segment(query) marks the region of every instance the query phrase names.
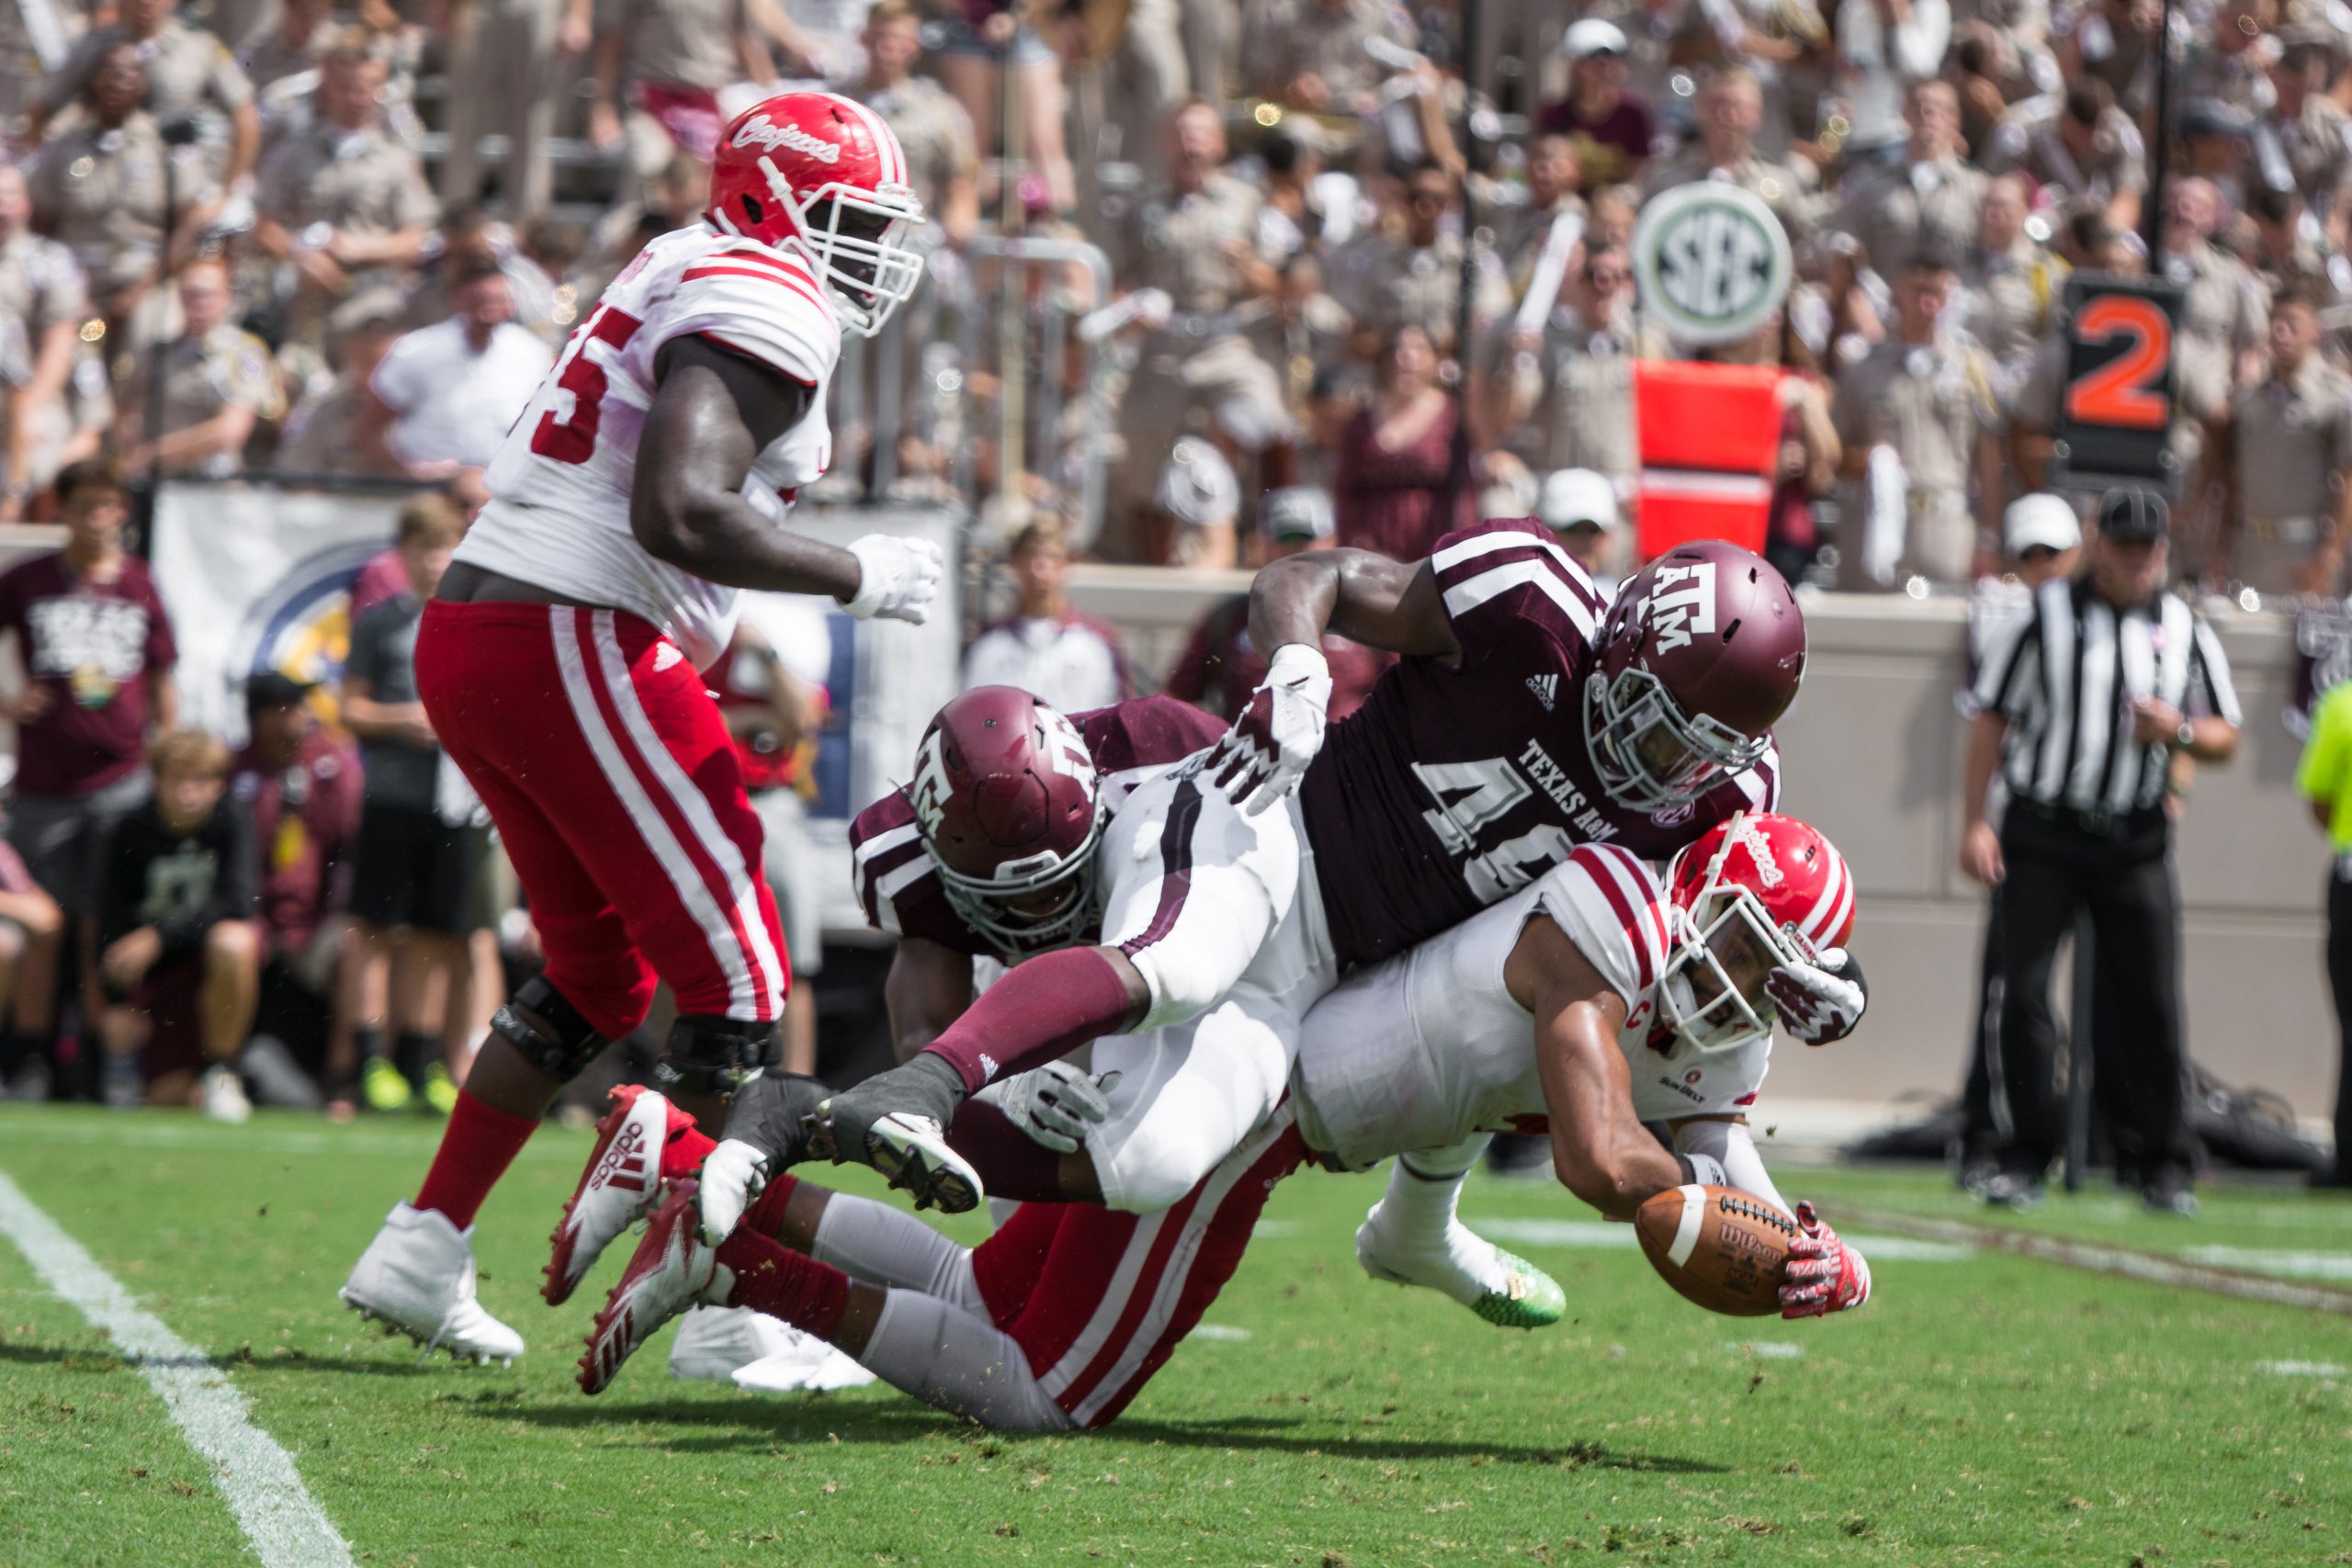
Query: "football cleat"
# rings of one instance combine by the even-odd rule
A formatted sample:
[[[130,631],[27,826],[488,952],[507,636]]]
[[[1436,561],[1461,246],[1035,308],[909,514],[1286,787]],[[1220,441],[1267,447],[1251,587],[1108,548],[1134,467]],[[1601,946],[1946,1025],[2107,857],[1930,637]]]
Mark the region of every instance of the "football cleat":
[[[550,1238],[550,1259],[544,1271],[543,1297],[552,1306],[566,1302],[607,1246],[653,1207],[660,1194],[660,1161],[668,1133],[672,1106],[660,1092],[631,1085],[611,1090],[611,1108],[597,1124],[597,1136],[579,1181]]]
[[[447,1119],[454,1111],[459,1090],[445,1064],[435,1061],[427,1067],[423,1087],[418,1098],[418,1109],[429,1114]]]
[[[518,1334],[483,1309],[476,1298],[476,1267],[469,1245],[470,1230],[461,1233],[438,1211],[420,1211],[404,1201],[396,1205],[339,1292],[341,1301],[361,1314],[363,1320],[384,1319],[388,1332],[403,1332],[427,1351],[445,1350],[457,1359],[508,1364],[526,1348]]]
[[[201,1081],[201,1099],[203,1113],[209,1119],[232,1124],[242,1124],[252,1116],[252,1106],[236,1071],[225,1064],[215,1064],[203,1074]]]
[[[370,1056],[360,1072],[363,1100],[371,1111],[389,1114],[407,1110],[412,1104],[414,1091],[405,1077],[393,1063],[381,1056]]]
[[[579,1364],[578,1386],[592,1396],[607,1387],[629,1358],[665,1324],[695,1304],[722,1303],[734,1284],[732,1272],[718,1265],[716,1250],[700,1241],[695,1200],[698,1184],[690,1179],[676,1183],[656,1212],[634,1256],[594,1321]]]
[[[978,1171],[948,1145],[941,1123],[932,1116],[893,1112],[873,1122],[865,1136],[867,1162],[887,1177],[889,1187],[909,1192],[917,1210],[934,1207],[946,1213],[966,1213],[978,1205],[985,1192]]]
[[[1555,1325],[1565,1314],[1565,1292],[1558,1283],[1536,1266],[1497,1247],[1457,1221],[1450,1223],[1442,1247],[1406,1246],[1382,1224],[1382,1205],[1375,1204],[1355,1235],[1358,1263],[1375,1280],[1434,1290],[1467,1306],[1480,1318],[1498,1326],[1532,1329]]]
[[[746,1308],[699,1306],[688,1312],[681,1321],[670,1354],[670,1374],[674,1378],[727,1382],[757,1393],[824,1391],[860,1386],[875,1382],[875,1375],[830,1345],[770,1316]]]

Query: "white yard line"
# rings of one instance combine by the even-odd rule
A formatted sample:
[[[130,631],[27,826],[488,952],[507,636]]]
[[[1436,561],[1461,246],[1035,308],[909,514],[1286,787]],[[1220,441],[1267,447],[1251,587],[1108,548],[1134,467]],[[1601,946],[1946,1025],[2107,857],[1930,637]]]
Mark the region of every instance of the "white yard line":
[[[250,1420],[246,1401],[209,1359],[135,1303],[130,1293],[6,1176],[0,1172],[0,1234],[15,1245],[54,1293],[110,1336],[125,1359],[137,1366],[188,1442],[210,1464],[217,1485],[267,1568],[334,1568],[354,1563],[349,1546],[308,1492],[285,1450]]]

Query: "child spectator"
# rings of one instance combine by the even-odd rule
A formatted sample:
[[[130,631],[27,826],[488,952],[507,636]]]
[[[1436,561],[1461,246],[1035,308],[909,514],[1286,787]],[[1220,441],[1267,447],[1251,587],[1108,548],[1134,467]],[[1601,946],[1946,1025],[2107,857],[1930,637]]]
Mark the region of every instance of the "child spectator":
[[[355,624],[345,674],[342,719],[359,742],[365,777],[364,802],[354,852],[350,907],[356,928],[344,966],[341,1020],[362,1067],[361,1091],[371,1109],[403,1110],[420,1088],[433,1105],[454,1101],[455,1090],[435,1048],[442,1023],[435,999],[453,961],[456,940],[464,934],[478,831],[448,828],[435,810],[442,755],[416,692],[413,660],[424,602],[432,596],[463,530],[463,518],[447,500],[435,493],[412,499],[400,513],[396,545],[407,576],[407,591],[372,607]],[[384,1055],[387,1023],[394,1038],[394,1055]]]
[[[107,1100],[119,1106],[143,1100],[152,1105],[198,1104],[214,1119],[242,1122],[251,1111],[233,1064],[245,1043],[255,1008],[262,950],[251,826],[243,812],[225,800],[231,758],[225,743],[199,730],[174,730],[156,739],[150,755],[154,795],[114,825],[106,845],[98,890],[98,968],[105,999],[98,1015],[98,1034],[107,1056]]]
[[[315,1075],[326,1068],[328,1100],[348,1111],[356,1096],[357,1061],[327,1062],[334,983],[344,941],[349,864],[360,818],[363,769],[355,746],[322,730],[308,701],[315,686],[274,670],[252,676],[244,685],[250,739],[232,773],[230,795],[250,819],[257,854],[264,960],[256,1032],[282,1042],[302,1066]]]

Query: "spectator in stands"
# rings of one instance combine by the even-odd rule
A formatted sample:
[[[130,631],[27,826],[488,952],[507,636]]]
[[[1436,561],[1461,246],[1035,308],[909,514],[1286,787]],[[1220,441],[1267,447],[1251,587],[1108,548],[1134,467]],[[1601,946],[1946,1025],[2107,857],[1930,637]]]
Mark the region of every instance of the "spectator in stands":
[[[128,514],[128,491],[118,470],[94,460],[71,467],[57,479],[57,500],[67,536],[62,551],[31,557],[0,575],[0,637],[12,635],[28,683],[1,712],[17,727],[17,758],[6,833],[40,886],[73,917],[94,918],[100,852],[111,824],[147,798],[152,783],[143,764],[149,729],[170,728],[176,713],[172,627],[145,563],[124,550],[121,535]]]
[[[1850,161],[1863,167],[1905,139],[1905,118],[1911,118],[1914,148],[1910,162],[1918,163],[1916,105],[1906,106],[1906,95],[1938,77],[1951,32],[1951,9],[1947,0],[1884,0],[1869,5],[1826,7],[1834,10],[1838,92],[1845,101],[1849,128],[1845,146]],[[1957,95],[1948,87],[1951,147],[1957,148],[1960,123]]]
[[[2209,181],[2192,178],[2169,182],[2164,195],[2163,250],[2165,272],[2189,290],[2178,322],[2173,367],[2179,407],[2188,426],[2218,423],[2227,417],[2230,399],[2237,390],[2259,384],[2265,374],[2268,305],[2258,281],[2244,265],[2211,243],[2221,219],[2220,194]]]
[[[80,340],[80,327],[93,314],[85,277],[70,250],[55,240],[30,231],[31,198],[23,171],[15,165],[0,164],[0,315],[23,323],[29,362],[21,398],[29,418],[11,423],[5,483],[0,483],[0,519],[15,520],[32,493],[46,489],[62,466],[95,455],[111,411],[102,366]]]
[[[594,88],[588,128],[592,142],[604,154],[624,153],[629,175],[640,182],[656,176],[681,152],[707,164],[726,119],[717,95],[736,82],[767,83],[776,76],[765,46],[753,26],[747,0],[621,0],[597,11],[599,28],[592,53]]]
[[[2303,220],[2309,209],[2298,191],[2266,187],[2254,193],[2245,214],[2256,239],[2246,261],[2266,290],[2273,294],[2290,284],[2302,283],[2316,287],[2330,306],[2342,298],[2352,282],[2352,266],[2347,266],[2340,253],[2312,238]]]
[[[998,118],[1003,98],[1001,72],[1008,63],[1018,73],[1023,145],[1031,164],[1043,179],[1053,211],[1069,214],[1077,206],[1075,173],[1065,141],[1063,107],[1065,97],[1060,55],[1024,18],[1024,12],[1001,0],[970,0],[962,7],[942,7],[947,14],[936,22],[940,40],[934,57],[939,76],[964,108],[975,128],[983,156],[1001,148]],[[984,187],[982,198],[994,206],[1000,192]]]
[[[1540,131],[1567,135],[1574,146],[1586,187],[1639,181],[1656,139],[1656,118],[1650,104],[1628,90],[1627,39],[1616,23],[1589,16],[1569,27],[1563,38],[1561,51],[1571,62],[1568,96],[1544,107],[1536,120]]]
[[[1644,184],[1649,193],[1709,179],[1733,184],[1762,199],[1780,220],[1793,244],[1808,234],[1810,183],[1794,168],[1759,156],[1755,142],[1764,119],[1764,96],[1756,76],[1743,67],[1731,67],[1713,73],[1700,91],[1697,107],[1697,138],[1678,154],[1649,168]]]
[[[57,901],[40,888],[17,851],[0,842],[0,999],[6,1007],[5,1024],[0,1024],[0,1101],[39,1102],[50,1098],[53,1078],[45,1043],[53,1032],[58,963],[66,919]]]
[[[1894,332],[1838,380],[1833,413],[1849,489],[1841,513],[1840,586],[1854,591],[1896,588],[1914,576],[1948,587],[1963,584],[1976,576],[1977,525],[1970,497],[1995,517],[2006,500],[1991,366],[1973,342],[1946,329],[1942,319],[1954,289],[1955,264],[1948,253],[1928,248],[1916,254],[1899,276]]]
[[[440,478],[461,467],[485,468],[555,358],[547,343],[514,321],[514,299],[506,276],[494,263],[476,262],[458,280],[454,316],[401,337],[386,355],[368,383],[390,421],[383,434],[385,448],[414,476]]]
[[[287,474],[405,477],[407,470],[390,453],[383,439],[386,412],[369,387],[376,369],[402,333],[397,321],[390,315],[365,316],[328,343],[334,375],[323,394],[288,412],[285,436],[276,453],[275,468]]]
[[[323,330],[325,309],[348,296],[401,290],[403,272],[419,259],[437,210],[417,154],[389,133],[379,101],[389,71],[379,47],[362,29],[348,28],[334,40],[322,60],[312,124],[276,143],[264,162],[259,178],[254,241],[265,253],[291,265],[304,281],[300,327],[313,336]]]
[[[158,737],[149,759],[154,780],[152,798],[115,823],[108,835],[98,878],[97,965],[105,998],[96,1031],[107,1058],[107,1100],[114,1104],[198,1105],[220,1120],[243,1122],[251,1110],[233,1064],[246,1043],[256,1003],[263,945],[257,923],[255,862],[251,826],[243,810],[225,799],[231,760],[227,745],[203,731],[181,728]]]
[[[864,34],[866,66],[862,79],[848,91],[881,116],[898,136],[908,156],[909,181],[947,244],[961,249],[974,234],[979,218],[977,180],[978,156],[974,130],[962,107],[935,79],[912,73],[922,51],[917,11],[910,0],[882,0],[866,13]]]
[[[1165,686],[1166,694],[1190,702],[1220,718],[1237,717],[1264,677],[1268,662],[1251,641],[1249,630],[1250,595],[1242,592],[1220,601],[1201,618],[1172,666]],[[1310,487],[1290,487],[1268,491],[1261,503],[1258,528],[1265,560],[1337,546],[1336,525],[1329,496]],[[1333,680],[1329,716],[1336,722],[1360,706],[1393,658],[1328,631],[1321,644]]]
[[[1536,332],[1521,331],[1515,318],[1493,342],[1494,367],[1485,373],[1476,397],[1498,447],[1486,459],[1489,478],[1518,483],[1532,497],[1536,475],[1568,468],[1593,468],[1622,488],[1634,482],[1639,466],[1633,414],[1632,374],[1635,359],[1665,359],[1669,346],[1659,330],[1633,310],[1635,296],[1630,256],[1624,247],[1588,236],[1582,265],[1569,269],[1555,303]]]
[[[2032,98],[2014,108],[1996,131],[1984,166],[1992,173],[2021,172],[2039,185],[2063,192],[2077,209],[2096,210],[2111,227],[2128,231],[2140,226],[2142,198],[2147,186],[2147,152],[2131,115],[2118,106],[2105,82],[2088,75],[2070,83],[2062,96]]]
[[[2296,186],[2319,219],[2323,231],[2338,249],[2346,244],[2347,200],[2352,200],[2352,116],[2338,97],[2336,77],[2344,66],[2345,40],[2335,21],[2312,17],[2278,32],[2278,54],[2268,74],[2274,100],[2267,108],[2256,104],[2256,138],[2275,144]]]
[[[1428,557],[1440,536],[1475,520],[1476,491],[1470,476],[1469,435],[1457,401],[1438,382],[1438,355],[1422,329],[1408,325],[1397,332],[1383,366],[1378,394],[1350,423],[1340,444],[1335,499],[1338,539],[1342,546],[1374,550],[1402,561]]]
[[[548,145],[577,73],[571,61],[588,50],[594,37],[593,6],[584,0],[478,0],[445,8],[445,56],[449,69],[442,104],[449,146],[438,171],[440,200],[451,209],[470,208],[484,199],[484,135],[503,135],[506,143],[495,178],[504,212],[518,224],[542,216],[553,193]]]
[[[135,44],[119,40],[98,53],[79,91],[80,122],[40,148],[29,174],[38,228],[70,249],[90,281],[111,335],[166,267],[167,258],[184,252],[213,207],[213,189],[198,167],[166,145],[156,120],[140,106],[146,95],[147,71]]]
[[[2284,288],[2269,304],[2270,375],[2264,383],[2234,395],[2227,426],[2207,449],[2208,467],[2191,495],[2221,494],[2221,534],[2208,576],[2249,586],[2266,595],[2312,594],[2334,596],[2344,591],[2344,548],[2352,533],[2352,487],[2345,481],[2352,464],[2352,380],[2320,352],[2322,296],[2308,283]]]
[[[343,946],[351,857],[359,824],[364,784],[360,757],[352,743],[325,732],[311,706],[313,685],[274,670],[250,676],[243,689],[250,740],[232,770],[230,798],[248,816],[258,857],[259,922],[263,939],[258,1030],[280,1039],[312,1073],[325,1072],[328,1104],[348,1112],[356,1094],[356,1061],[326,1061],[334,988]]]
[[[1135,687],[1117,633],[1112,626],[1076,609],[1066,592],[1070,555],[1058,523],[1040,520],[1025,525],[1012,541],[1007,564],[1020,595],[1014,615],[982,630],[966,652],[963,687],[999,684],[1023,688],[1066,714],[1111,705],[1132,694]]]
[[[1443,355],[1452,353],[1460,326],[1464,247],[1459,229],[1447,227],[1447,219],[1459,211],[1460,182],[1435,162],[1423,162],[1405,175],[1403,220],[1395,232],[1374,230],[1333,254],[1329,291],[1353,318],[1357,357],[1374,364],[1401,329],[1413,327]],[[1510,309],[1510,288],[1492,254],[1479,254],[1471,315],[1472,332],[1481,333]]]
[[[151,400],[148,390],[155,356],[135,354],[118,395],[118,438],[127,468],[138,475],[150,471],[216,479],[233,476],[243,468],[246,446],[261,425],[282,418],[286,404],[276,362],[267,346],[232,320],[232,297],[227,265],[209,256],[188,264],[178,279],[177,290],[186,330],[161,352],[161,394]]]
[[[1962,255],[1977,237],[1984,195],[1984,175],[1962,160],[1958,98],[1951,85],[1933,79],[1914,83],[1904,98],[1909,138],[1901,156],[1891,161],[1857,163],[1846,183],[1843,201],[1826,226],[1857,238],[1872,267],[1884,277],[1895,277],[1914,252],[1929,247]]]
[[[416,693],[413,660],[421,616],[462,533],[461,520],[443,497],[425,494],[401,508],[397,545],[408,576],[407,592],[369,610],[355,624],[344,678],[343,723],[360,741],[366,788],[353,862],[350,909],[356,926],[345,965],[341,1025],[350,1032],[368,1105],[380,1111],[401,1110],[421,1089],[432,1103],[455,1100],[454,1084],[436,1049],[444,1017],[434,999],[455,959],[456,940],[465,935],[476,853],[471,834],[446,826],[437,810],[442,753]],[[396,1054],[384,1055],[388,1020]]]
[[[1572,141],[1563,134],[1549,133],[1533,136],[1527,148],[1527,200],[1524,206],[1504,211],[1498,220],[1495,250],[1513,299],[1523,296],[1556,227],[1565,218],[1580,232],[1587,219],[1587,205],[1577,192],[1582,177]]]
[[[1628,559],[1623,546],[1622,521],[1614,486],[1607,477],[1589,468],[1555,469],[1544,477],[1534,514],[1555,534],[1566,553],[1585,570],[1604,600],[1612,600]]]
[[[1175,443],[1154,498],[1166,537],[1155,546],[1153,558],[1172,566],[1227,570],[1238,563],[1237,526],[1240,505],[1239,482],[1230,463],[1215,445],[1203,437],[1186,436]]]
[[[1155,484],[1176,441],[1198,421],[1213,421],[1237,446],[1254,454],[1288,440],[1293,433],[1280,377],[1244,330],[1281,288],[1280,276],[1259,251],[1261,196],[1222,169],[1227,146],[1219,111],[1204,101],[1180,107],[1170,124],[1170,185],[1135,203],[1120,221],[1110,246],[1121,291],[1160,290],[1170,300],[1165,321],[1150,321],[1118,412],[1126,460],[1114,470],[1113,517],[1097,547],[1113,559],[1149,558],[1136,525],[1148,513]]]
[[[193,120],[222,152],[208,161],[223,189],[237,190],[254,171],[260,146],[260,121],[251,85],[223,39],[178,19],[176,0],[123,0],[119,24],[86,34],[62,67],[48,82],[28,124],[28,139],[40,141],[50,119],[85,91],[117,47],[129,45],[144,65],[141,105],[159,124]]]
[[[1996,390],[2005,412],[2029,377],[2054,321],[2067,267],[2027,231],[2028,197],[2025,177],[2011,172],[1988,179],[1981,207],[1977,240],[1958,274],[1962,314],[1961,324],[1983,349],[1994,366]]]
[[[1342,118],[1359,118],[1377,106],[1376,91],[1394,70],[1366,49],[1368,39],[1403,50],[1419,44],[1403,9],[1380,0],[1251,0],[1243,14],[1240,54],[1246,88],[1251,94],[1299,110]],[[1212,85],[1195,84],[1196,92]]]

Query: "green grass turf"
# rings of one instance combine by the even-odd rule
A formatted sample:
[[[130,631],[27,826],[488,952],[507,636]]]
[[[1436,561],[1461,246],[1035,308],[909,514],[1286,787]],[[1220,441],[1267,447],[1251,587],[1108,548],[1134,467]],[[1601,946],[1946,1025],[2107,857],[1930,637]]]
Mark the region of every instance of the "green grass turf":
[[[391,1202],[411,1191],[435,1138],[429,1124],[371,1122],[345,1130],[266,1116],[232,1130],[175,1115],[0,1111],[0,1166],[176,1332],[220,1360],[365,1562],[424,1564],[1175,1562],[1375,1565],[1484,1562],[2238,1564],[2352,1561],[2352,1399],[2342,1378],[2278,1375],[2267,1362],[2352,1363],[2346,1320],[2093,1278],[2018,1258],[1882,1263],[1870,1311],[1826,1324],[1712,1318],[1674,1298],[1633,1251],[1511,1243],[1562,1279],[1574,1321],[1530,1335],[1492,1329],[1447,1301],[1363,1280],[1349,1238],[1379,1180],[1302,1174],[1275,1195],[1268,1226],[1208,1323],[1249,1336],[1188,1344],[1115,1427],[1082,1437],[1020,1438],[978,1433],[884,1389],[775,1401],[666,1379],[659,1340],[597,1401],[570,1387],[575,1343],[616,1259],[560,1313],[536,1301],[544,1237],[587,1147],[584,1134],[544,1132],[482,1214],[483,1298],[533,1345],[513,1371],[459,1368],[364,1332],[333,1292]],[[0,1564],[237,1561],[235,1525],[142,1382],[0,1247]],[[1556,1188],[1480,1181],[1464,1202],[1472,1219],[1589,1220]],[[1788,1190],[1890,1203],[1886,1177],[1806,1171]],[[1924,1179],[1905,1194],[1923,1209],[1940,1200]]]

